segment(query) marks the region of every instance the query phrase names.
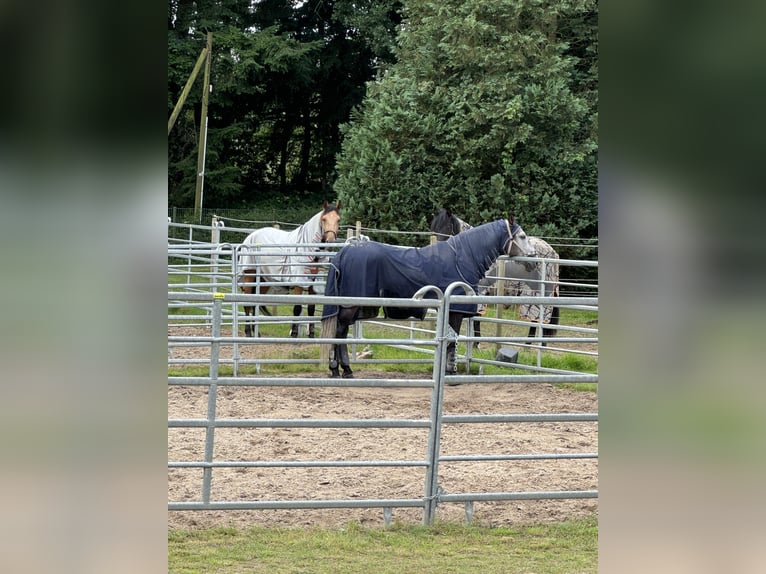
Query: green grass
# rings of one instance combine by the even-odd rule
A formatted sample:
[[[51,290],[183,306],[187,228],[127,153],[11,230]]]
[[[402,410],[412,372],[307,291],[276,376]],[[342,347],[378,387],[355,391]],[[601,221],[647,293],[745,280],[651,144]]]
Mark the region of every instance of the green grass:
[[[357,344],[357,352],[368,346],[373,352],[373,359],[391,361],[386,363],[358,365],[355,370],[367,368],[382,372],[403,373],[418,377],[430,377],[432,370],[432,356],[390,346]],[[541,359],[541,367],[573,372],[594,374],[598,372],[598,358],[590,356],[572,353],[553,352],[544,350]],[[262,358],[281,358],[287,354],[290,359],[308,359],[319,358],[319,345],[309,344],[304,346],[281,346],[269,354],[263,353]],[[365,322],[363,328],[364,338],[399,338],[410,337],[408,332],[390,325],[375,325]],[[598,319],[597,313],[579,310],[561,309],[561,324],[585,326]],[[296,374],[305,373],[307,365],[281,363],[260,366],[260,374]],[[282,324],[264,324],[258,327],[261,337],[288,337],[290,326]],[[208,367],[183,366],[169,369],[169,376],[205,376]],[[527,370],[489,365],[482,365],[483,373],[488,375],[529,374]],[[479,349],[474,347],[472,355],[474,359],[495,360],[496,345],[483,343]],[[535,366],[537,362],[537,352],[521,349],[518,360],[520,364]],[[526,336],[527,327],[522,326],[505,326],[503,335]],[[596,384],[589,383],[561,384],[561,386],[584,391],[596,391]],[[292,306],[283,306],[276,307],[276,315],[292,317]],[[232,375],[233,368],[222,364],[220,371],[221,376]],[[195,312],[193,308],[176,310],[176,323],[179,316]],[[515,318],[515,309],[505,309],[502,315],[508,319]],[[245,365],[240,368],[242,374],[256,371],[256,366]],[[494,325],[485,325],[482,332],[487,335],[494,335]],[[431,340],[427,333],[415,333],[413,337]],[[422,359],[423,363],[402,363],[406,359]],[[461,354],[465,354],[466,346],[462,343],[457,350]],[[472,363],[472,373],[479,373],[479,365]],[[415,327],[428,328],[429,324],[415,322]],[[408,326],[409,321],[400,321],[399,325]],[[317,337],[321,329],[317,324]],[[434,346],[423,345],[429,350]]]
[[[570,522],[530,526],[491,528],[444,523],[429,527],[396,524],[387,528],[362,528],[354,522],[339,530],[274,528],[187,530],[170,530],[168,538],[168,572],[180,574],[236,572],[308,574],[377,573],[459,574],[464,573],[500,574],[530,572],[545,574],[596,573],[597,569],[598,525],[595,517]]]

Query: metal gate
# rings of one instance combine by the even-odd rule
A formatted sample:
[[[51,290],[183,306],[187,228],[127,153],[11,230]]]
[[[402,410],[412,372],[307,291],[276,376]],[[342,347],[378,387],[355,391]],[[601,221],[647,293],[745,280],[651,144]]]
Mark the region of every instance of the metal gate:
[[[169,501],[169,511],[199,510],[329,508],[383,508],[384,522],[389,523],[393,508],[410,507],[422,508],[424,525],[432,525],[439,503],[465,503],[466,518],[470,521],[475,501],[581,498],[597,498],[597,490],[472,493],[444,493],[437,482],[440,462],[503,460],[554,460],[558,458],[597,458],[597,453],[441,456],[440,437],[444,425],[456,424],[526,422],[596,422],[598,413],[443,415],[444,388],[449,384],[581,383],[598,383],[598,374],[563,374],[536,371],[529,374],[499,375],[465,374],[447,376],[444,372],[447,343],[451,340],[472,341],[470,336],[462,337],[450,330],[447,319],[450,305],[464,303],[508,304],[531,303],[598,307],[598,297],[498,297],[452,294],[455,288],[464,284],[455,283],[435,299],[422,299],[423,292],[413,299],[327,297],[322,295],[247,295],[217,292],[169,291],[169,301],[176,306],[187,306],[198,311],[185,317],[197,318],[209,328],[209,334],[202,336],[169,336],[169,358],[173,348],[189,345],[209,345],[208,372],[203,376],[169,376],[169,385],[201,386],[208,389],[206,417],[168,419],[168,427],[205,429],[203,460],[167,462],[170,469],[189,468],[202,469],[201,498],[193,501]],[[433,348],[433,367],[431,378],[387,379],[348,379],[247,376],[220,376],[221,347],[242,345],[328,343],[340,342],[334,339],[308,338],[238,337],[236,328],[230,336],[222,336],[222,325],[227,321],[237,324],[238,306],[245,303],[267,305],[304,304],[362,305],[430,308],[437,314],[433,339],[418,337],[389,338],[353,337],[346,340],[349,344],[409,345]],[[258,460],[240,461],[218,460],[214,457],[216,429],[228,428],[419,428],[428,430],[426,457],[421,460],[376,460],[354,461],[332,460],[295,461]],[[423,495],[411,498],[268,500],[221,501],[211,496],[211,482],[217,468],[281,467],[327,468],[360,466],[395,467],[409,466],[423,469]],[[228,386],[374,387],[403,387],[432,389],[429,418],[333,419],[291,418],[287,419],[251,418],[217,418],[216,413],[219,390]],[[487,337],[490,342],[505,340],[500,337]]]

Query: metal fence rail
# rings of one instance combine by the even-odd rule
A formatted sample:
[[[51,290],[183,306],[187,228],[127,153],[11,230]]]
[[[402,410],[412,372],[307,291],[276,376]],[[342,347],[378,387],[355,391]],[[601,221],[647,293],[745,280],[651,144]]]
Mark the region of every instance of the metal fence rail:
[[[444,415],[443,395],[446,384],[598,383],[599,375],[542,367],[542,329],[536,337],[500,336],[502,325],[530,325],[527,321],[485,316],[477,320],[497,327],[497,336],[473,337],[470,320],[465,334],[451,332],[447,320],[450,304],[481,302],[495,308],[526,303],[598,311],[598,297],[506,297],[451,294],[456,284],[433,300],[326,297],[322,294],[324,268],[340,244],[326,245],[325,260],[319,262],[320,272],[312,283],[319,294],[298,296],[287,294],[247,295],[240,293],[237,260],[241,244],[220,242],[222,225],[215,220],[213,226],[169,224],[168,267],[168,366],[181,374],[169,376],[167,384],[207,389],[206,416],[168,419],[168,428],[204,431],[204,455],[198,460],[168,461],[168,469],[202,470],[200,499],[192,501],[169,501],[169,511],[205,510],[383,508],[384,523],[389,523],[394,508],[423,508],[423,524],[432,524],[439,504],[464,502],[467,521],[472,518],[474,501],[596,498],[597,490],[543,490],[535,492],[445,493],[438,483],[439,463],[477,463],[491,461],[547,461],[598,458],[595,452],[441,455],[441,433],[444,425],[568,422],[597,423],[598,413]],[[257,345],[301,345],[340,342],[332,338],[242,337],[238,335],[247,319],[257,328],[277,324],[299,323],[303,329],[320,318],[261,314],[258,308],[311,304],[386,305],[427,309],[427,320],[419,324],[396,321],[357,322],[348,340],[353,364],[381,364],[391,360],[356,358],[356,345],[386,345],[416,351],[426,358],[397,359],[398,364],[432,363],[432,377],[335,379],[307,377],[241,376],[240,366],[254,365],[259,376],[261,367],[277,364],[319,365],[319,358],[244,359],[239,348]],[[427,432],[425,457],[409,460],[226,460],[214,457],[216,429],[256,429],[260,428],[284,429],[337,428],[366,429],[420,429]],[[410,498],[318,499],[304,500],[214,500],[211,487],[214,472],[229,469],[268,468],[358,468],[362,467],[386,469],[412,467],[423,472],[423,496]],[[247,418],[215,416],[219,406],[219,387],[371,388],[431,389],[428,418],[343,419],[339,418]],[[512,345],[537,351],[537,365],[513,364],[513,368],[526,374],[483,375],[485,365],[509,367],[508,363],[473,357],[473,345],[477,344]],[[578,354],[597,357],[598,328],[557,325],[563,336],[547,341],[546,352]],[[444,375],[446,347],[451,340],[465,347],[465,353],[457,356],[466,374]],[[374,337],[362,324],[383,326],[400,336]],[[175,352],[194,347],[208,349],[203,358],[176,357]],[[560,281],[561,285],[597,294],[598,284]],[[226,228],[226,239],[242,241],[250,229]],[[315,255],[316,244],[288,246],[306,256]],[[598,267],[595,261],[554,260],[561,265]],[[588,343],[597,350],[575,350],[562,347],[570,342]],[[204,365],[208,374],[190,376],[184,371],[185,367]],[[241,305],[256,305],[256,317],[242,317]],[[277,254],[283,246],[261,246],[261,255]],[[203,333],[177,335],[174,330],[190,326]],[[283,281],[258,281],[258,287],[283,286]],[[232,375],[221,376],[220,367],[225,365]],[[230,356],[221,357],[221,349],[230,349]],[[480,365],[478,374],[472,372],[471,365]]]
[[[597,458],[596,453],[441,456],[440,436],[444,425],[481,423],[486,424],[544,422],[597,422],[597,413],[448,415],[443,414],[443,393],[446,384],[598,382],[598,375],[577,373],[557,374],[542,372],[520,375],[445,375],[444,370],[447,343],[459,336],[450,332],[447,319],[450,304],[474,300],[502,304],[506,299],[524,303],[529,297],[479,297],[451,295],[455,283],[438,299],[391,299],[280,295],[245,295],[235,292],[204,293],[190,290],[168,292],[169,305],[187,305],[205,309],[204,317],[209,317],[209,336],[168,336],[169,352],[181,345],[209,346],[208,376],[169,376],[168,384],[207,387],[207,415],[203,417],[168,419],[168,429],[204,429],[204,459],[192,461],[168,461],[168,469],[202,469],[201,498],[195,501],[170,501],[167,508],[172,511],[192,510],[334,508],[383,508],[385,522],[390,521],[393,507],[423,508],[423,524],[433,524],[438,504],[464,502],[468,521],[473,514],[473,501],[530,499],[591,498],[598,496],[596,491],[557,491],[478,493],[444,493],[438,483],[438,469],[441,462],[478,462],[490,460],[559,460],[565,458]],[[242,345],[326,343],[341,342],[333,338],[242,337],[221,335],[224,324],[237,325],[238,306],[243,304],[292,305],[296,303],[395,305],[399,307],[432,308],[436,314],[434,337],[429,339],[353,337],[344,342],[388,345],[413,344],[432,348],[432,378],[390,379],[355,379],[256,377],[219,376],[220,366],[237,360],[225,360],[220,357],[221,348]],[[218,460],[214,457],[216,429],[241,429],[268,428],[335,428],[422,429],[428,432],[426,458],[412,460],[314,460],[292,461],[257,460],[237,461]],[[213,471],[229,468],[353,468],[362,466],[386,468],[395,467],[413,467],[423,470],[423,496],[415,498],[284,500],[214,500],[211,494]],[[431,400],[428,418],[337,419],[333,418],[223,418],[217,416],[219,387],[374,387],[431,388]],[[562,305],[578,303],[597,309],[598,298],[557,298],[557,303]],[[185,360],[169,357],[169,364],[186,364]],[[492,337],[492,341],[507,342],[516,338]],[[289,359],[303,365],[306,360]]]

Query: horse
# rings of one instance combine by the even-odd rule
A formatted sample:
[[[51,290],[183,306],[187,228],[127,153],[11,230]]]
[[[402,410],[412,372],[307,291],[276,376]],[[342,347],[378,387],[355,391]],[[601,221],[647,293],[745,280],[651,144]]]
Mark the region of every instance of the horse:
[[[244,241],[238,257],[239,274],[242,293],[253,294],[259,281],[285,283],[287,289],[292,288],[294,293],[299,295],[305,291],[314,292],[312,287],[306,287],[306,282],[313,282],[319,269],[317,265],[324,256],[320,255],[321,249],[316,250],[316,255],[312,256],[298,253],[307,247],[286,247],[292,244],[321,244],[337,240],[339,228],[341,203],[333,205],[324,200],[322,210],[297,228],[289,232],[271,227],[261,228],[250,233]],[[255,305],[244,305],[245,317],[255,315]],[[255,329],[249,321],[245,326],[245,336],[254,336]],[[298,323],[292,323],[290,337],[298,337]],[[280,247],[269,247],[269,255],[261,255],[259,247],[280,245]],[[300,316],[302,312],[302,305],[294,305],[293,316]],[[259,291],[262,294],[268,293],[272,286],[261,285]],[[308,316],[314,317],[315,305],[308,305]],[[314,323],[309,323],[309,337],[314,337]]]
[[[555,297],[559,295],[559,264],[546,263],[545,279],[543,280],[542,262],[523,262],[508,260],[505,265],[503,276],[511,280],[505,282],[502,295],[524,296],[542,294],[547,297]],[[446,240],[451,236],[472,228],[472,226],[453,214],[450,208],[446,207],[439,210],[431,221],[430,230],[436,237],[438,241]],[[528,338],[535,337],[540,319],[540,305],[528,304],[519,305],[519,318],[536,323],[529,327]],[[543,306],[543,337],[554,337],[557,330],[547,325],[559,325],[560,309],[555,306]],[[534,257],[559,259],[559,255],[548,243],[539,237],[529,236],[529,240],[535,251]],[[479,284],[479,292],[484,295],[494,288],[495,280],[488,277],[499,275],[497,263],[490,269],[485,278]],[[480,338],[480,321],[474,322],[474,335]]]
[[[473,227],[463,220],[453,214],[450,208],[446,207],[438,211],[430,223],[430,232],[436,236],[437,241],[446,241],[450,237],[456,235],[461,232],[469,230]],[[474,337],[480,337],[480,322],[474,321]],[[481,295],[486,294],[487,289],[485,280],[479,283],[479,291]],[[478,314],[482,315],[486,310],[486,305],[479,305]]]
[[[420,248],[392,246],[372,241],[357,242],[344,246],[330,262],[325,288],[325,296],[411,298],[422,286],[433,285],[444,291],[452,282],[463,281],[475,290],[497,258],[502,254],[514,256],[529,256],[534,252],[523,229],[511,218],[499,219],[451,237],[446,241]],[[341,306],[324,304],[323,308],[322,338],[345,339],[352,324],[359,320],[376,318],[380,307]],[[322,359],[327,360],[332,378],[353,378],[346,343],[322,344]],[[464,316],[476,314],[477,304],[452,305],[449,315],[449,325],[458,334]],[[426,309],[383,307],[385,317],[391,319],[424,318]],[[457,374],[454,339],[447,346],[446,374]]]

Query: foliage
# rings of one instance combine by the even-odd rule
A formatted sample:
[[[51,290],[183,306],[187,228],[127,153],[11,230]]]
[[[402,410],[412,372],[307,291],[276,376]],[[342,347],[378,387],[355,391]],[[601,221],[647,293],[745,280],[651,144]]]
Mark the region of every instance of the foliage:
[[[414,0],[406,4],[405,19],[397,39],[397,62],[368,86],[366,100],[352,112],[351,121],[342,127],[344,139],[338,161],[335,187],[346,208],[346,217],[369,222],[369,226],[393,229],[426,229],[435,210],[446,204],[463,218],[477,225],[511,211],[530,234],[593,237],[596,233],[597,4],[592,0],[556,0],[532,3],[519,0]]]
[[[336,573],[357,572],[393,573],[414,571],[424,573],[479,573],[536,572],[549,574],[597,571],[598,524],[595,517],[564,523],[492,528],[441,523],[428,527],[396,524],[387,528],[364,528],[352,522],[346,528],[333,530],[276,528],[254,528],[243,530],[228,528],[189,531],[171,530],[168,536],[168,571],[173,573],[246,571]]]
[[[348,120],[350,109],[363,98],[365,82],[373,77],[375,67],[383,65],[392,57],[392,41],[400,3],[393,0],[294,2],[290,0],[195,2],[188,0],[168,0],[168,115],[172,110],[204,44],[206,31],[213,31],[213,45],[204,186],[204,204],[221,208],[251,206],[256,188],[261,194],[293,197],[319,190],[330,192],[336,154],[340,148],[339,125]],[[200,118],[202,95],[198,78],[168,139],[169,204],[179,206],[193,206],[197,174],[197,150],[199,134],[204,125]]]

